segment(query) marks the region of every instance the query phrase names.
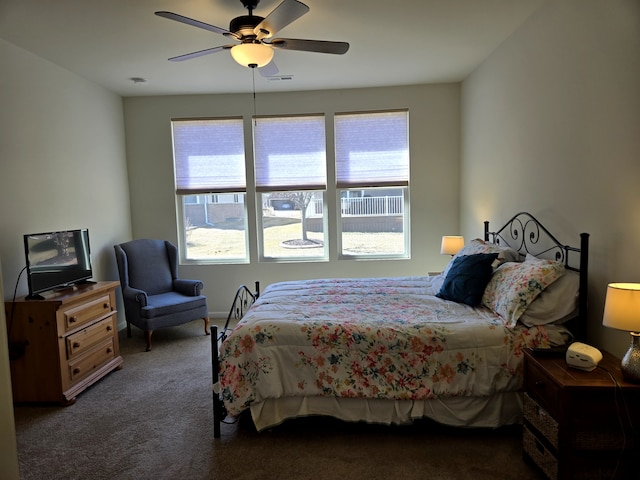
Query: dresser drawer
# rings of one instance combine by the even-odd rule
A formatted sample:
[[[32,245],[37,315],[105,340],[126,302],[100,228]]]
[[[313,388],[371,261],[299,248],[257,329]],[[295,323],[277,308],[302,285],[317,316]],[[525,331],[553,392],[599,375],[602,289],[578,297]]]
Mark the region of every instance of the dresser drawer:
[[[550,380],[547,374],[531,362],[525,362],[525,389],[534,401],[541,406],[554,418],[558,418],[559,388],[554,382]]]
[[[523,450],[544,473],[549,479],[558,479],[558,461],[551,451],[547,449],[543,442],[538,439],[525,425],[523,428]]]
[[[524,395],[523,407],[525,420],[535,427],[551,444],[553,447],[558,448],[558,435],[559,427],[557,422],[548,412],[541,407],[525,392]]]
[[[79,356],[75,359],[68,362],[68,373],[72,383],[88,375],[99,368],[107,362],[115,357],[114,340],[111,338],[92,348],[83,355]]]
[[[103,316],[111,313],[114,309],[111,303],[111,299],[110,295],[104,295],[76,307],[67,309],[62,312],[64,320],[64,326],[66,331],[74,329]]]
[[[111,316],[91,325],[84,329],[68,336],[66,340],[67,346],[67,357],[70,359],[86,351],[92,346],[98,343],[102,340],[111,338],[114,334],[114,317]]]

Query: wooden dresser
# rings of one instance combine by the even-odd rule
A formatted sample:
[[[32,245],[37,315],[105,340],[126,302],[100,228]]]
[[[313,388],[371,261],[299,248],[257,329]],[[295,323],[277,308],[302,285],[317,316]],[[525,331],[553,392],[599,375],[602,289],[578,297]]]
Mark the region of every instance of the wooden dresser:
[[[8,331],[13,398],[14,403],[55,402],[67,405],[74,403],[77,395],[111,371],[122,367],[123,360],[119,353],[118,329],[115,292],[120,282],[110,281],[79,286],[55,293],[45,294],[43,300],[29,300],[23,297],[13,302],[5,301],[6,321]]]
[[[623,479],[636,478],[637,462],[640,457],[640,385],[624,382],[620,370],[620,360],[607,352],[602,352],[604,357],[597,368],[590,373],[569,367],[563,356],[547,357],[534,355],[530,350],[525,350],[523,453],[525,459],[534,463],[550,479]]]

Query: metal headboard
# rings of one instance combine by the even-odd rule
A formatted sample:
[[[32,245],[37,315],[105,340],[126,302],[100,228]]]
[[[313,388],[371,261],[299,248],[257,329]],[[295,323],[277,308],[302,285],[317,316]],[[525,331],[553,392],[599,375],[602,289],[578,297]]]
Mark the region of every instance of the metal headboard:
[[[578,303],[578,315],[569,325],[572,332],[578,340],[586,340],[587,320],[589,233],[580,233],[580,247],[565,245],[558,241],[537,219],[527,212],[520,212],[515,215],[498,230],[490,232],[488,220],[484,222],[484,240],[492,243],[509,247],[517,251],[523,257],[530,254],[540,258],[552,259],[563,263],[568,270],[579,272],[580,280],[580,287]]]

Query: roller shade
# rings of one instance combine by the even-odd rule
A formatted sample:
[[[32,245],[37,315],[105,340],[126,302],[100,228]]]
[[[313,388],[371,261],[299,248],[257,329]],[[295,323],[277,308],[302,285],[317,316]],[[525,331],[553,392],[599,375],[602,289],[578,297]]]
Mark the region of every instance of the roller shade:
[[[395,111],[335,114],[336,181],[339,188],[360,188],[384,186],[407,186],[409,182],[409,151],[408,128],[408,110]]]
[[[208,193],[245,192],[246,187],[243,118],[226,118],[224,119],[178,119],[172,121],[176,193],[184,195]]]
[[[254,122],[254,143],[256,190],[260,192],[291,190],[317,190],[326,188],[326,158],[325,135],[325,119],[323,115],[309,115],[311,116],[257,117]]]

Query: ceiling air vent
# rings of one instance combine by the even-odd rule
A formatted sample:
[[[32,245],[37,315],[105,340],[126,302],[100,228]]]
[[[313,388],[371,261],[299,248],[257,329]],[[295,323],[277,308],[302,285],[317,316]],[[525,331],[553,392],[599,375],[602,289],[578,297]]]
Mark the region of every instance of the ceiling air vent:
[[[277,76],[273,76],[265,77],[270,81],[289,81],[293,80],[293,75],[275,75]]]

